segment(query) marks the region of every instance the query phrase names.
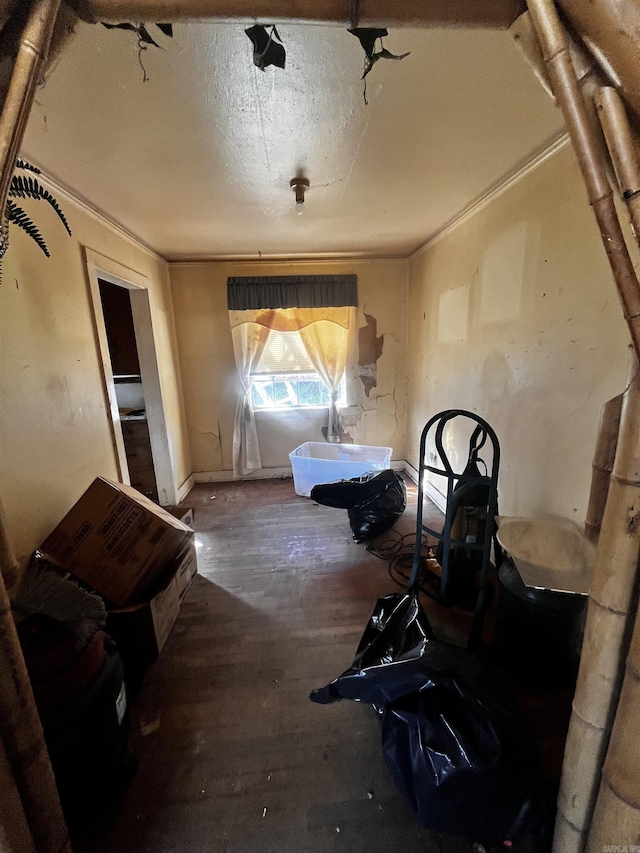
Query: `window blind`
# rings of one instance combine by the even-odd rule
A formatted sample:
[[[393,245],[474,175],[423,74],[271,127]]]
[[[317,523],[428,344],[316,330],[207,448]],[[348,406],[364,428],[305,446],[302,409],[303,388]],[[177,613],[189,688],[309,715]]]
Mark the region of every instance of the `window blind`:
[[[271,374],[285,372],[315,372],[315,369],[308,356],[300,336],[300,332],[280,332],[271,330],[265,347],[255,372],[259,374]]]
[[[354,273],[346,275],[333,275],[238,277],[228,277],[227,284],[228,308],[231,311],[289,308],[319,308],[357,306],[357,277]]]

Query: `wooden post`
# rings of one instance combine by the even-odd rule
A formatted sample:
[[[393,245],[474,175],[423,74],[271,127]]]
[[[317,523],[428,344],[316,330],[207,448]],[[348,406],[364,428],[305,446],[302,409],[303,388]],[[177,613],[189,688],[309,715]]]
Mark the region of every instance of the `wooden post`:
[[[637,568],[640,545],[640,488],[634,477],[634,459],[640,460],[640,381],[634,364],[634,377],[624,397],[619,442],[597,550],[593,585],[591,591],[579,674],[565,754],[554,842],[554,853],[568,853],[581,850],[589,828],[599,784],[599,779],[621,684],[621,663],[626,652],[630,615],[634,611]],[[570,137],[577,156],[618,290],[636,355],[640,352],[640,288],[625,242],[598,142],[593,131],[568,50],[563,28],[552,0],[529,0],[528,6],[549,74],[553,91],[562,110]]]
[[[609,845],[615,845],[617,850],[634,850],[640,842],[640,785],[638,781],[640,762],[640,739],[638,731],[640,726],[640,611],[637,615],[626,668],[626,672],[604,765],[601,784],[587,845],[587,853],[601,853]],[[636,476],[640,476],[640,466],[637,466]]]
[[[2,571],[0,575],[0,755],[6,755],[11,777],[0,780],[0,797],[7,790],[16,790],[21,811],[5,816],[12,824],[27,824],[35,853],[72,853],[39,717],[11,611]],[[0,533],[2,568],[7,564],[12,571],[17,564],[11,550],[4,514],[0,505]],[[0,826],[0,849],[5,853],[4,840],[10,833]],[[8,848],[7,853],[23,853],[22,848]],[[14,808],[19,807],[16,799]]]
[[[640,286],[625,242],[607,175],[599,141],[594,136],[589,113],[581,95],[579,84],[571,60],[563,28],[552,0],[528,0],[529,10],[548,70],[554,94],[563,113],[568,131],[581,168],[591,206],[594,212],[622,304],[625,317],[636,353],[640,356]]]
[[[61,0],[33,0],[33,2],[15,62],[9,87],[0,117],[0,213],[4,214],[8,191],[13,174],[16,159],[30,112],[36,87],[45,63],[54,26]]]
[[[613,467],[617,445],[623,395],[621,394],[611,399],[602,407],[594,457],[592,465],[592,477],[589,501],[585,523],[585,535],[595,545],[598,540],[610,485],[610,477]]]
[[[599,117],[616,174],[622,197],[627,206],[636,241],[640,244],[640,165],[637,151],[624,105],[620,96],[615,88],[609,86],[598,88],[594,97]]]
[[[630,849],[640,842],[640,788],[638,781],[640,762],[640,739],[637,734],[640,724],[640,613],[638,611],[627,661],[626,672],[604,763],[599,791],[588,838],[587,853],[601,853],[607,845]],[[616,90],[611,87],[603,87],[596,92],[595,101],[624,201],[627,205],[636,240],[640,243],[640,164],[623,102]],[[633,482],[640,490],[640,451],[636,447],[635,455],[629,454],[626,461],[628,488]],[[627,523],[631,524],[635,518],[640,519],[640,502],[636,494],[636,504],[628,509]]]
[[[609,82],[616,85],[627,104],[631,106],[636,114],[640,117],[640,61],[638,49],[638,27],[640,20],[640,0],[576,0],[557,0],[559,5],[573,29],[585,44],[593,46],[596,57],[609,75]]]
[[[630,626],[636,607],[637,566],[640,547],[640,374],[634,353],[630,365],[630,383],[623,396],[618,443],[597,550],[580,666],[567,742],[558,805],[554,851],[561,853],[582,850],[590,824],[620,688]]]
[[[23,853],[32,849],[38,853],[71,853],[70,844],[35,702],[10,607],[5,581],[15,583],[18,567],[8,535],[5,517],[0,503],[0,752],[4,770],[11,773],[11,777],[0,780],[0,797],[7,793],[11,796],[12,810],[2,809],[2,818],[12,824],[6,829],[0,826],[0,846],[9,853]],[[0,115],[0,214],[4,213],[7,195],[37,82],[44,66],[60,0],[33,0],[13,68],[10,85]],[[21,827],[22,842],[17,846],[10,841],[17,826]],[[24,837],[27,828],[30,836],[27,847]]]
[[[360,26],[462,26],[506,29],[524,9],[524,0],[400,0],[368,0],[361,2],[354,0],[69,0],[81,17],[91,21],[119,22],[124,21],[171,21],[201,19],[235,19],[274,21],[292,20],[301,21],[318,21],[345,25],[353,22],[354,16]]]

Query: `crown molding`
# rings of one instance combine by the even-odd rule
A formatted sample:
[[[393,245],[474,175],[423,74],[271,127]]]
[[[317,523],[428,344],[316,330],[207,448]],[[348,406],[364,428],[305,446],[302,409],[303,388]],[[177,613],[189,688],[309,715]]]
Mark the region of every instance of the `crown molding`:
[[[530,174],[547,160],[570,144],[568,133],[562,132],[482,194],[414,250],[407,252],[367,252],[363,251],[341,252],[292,253],[206,254],[162,255],[116,220],[54,176],[46,172],[39,164],[26,154],[20,155],[41,169],[41,178],[56,194],[100,222],[107,228],[139,249],[172,266],[186,266],[225,263],[271,264],[365,261],[386,261],[413,260],[474,216]]]
[[[165,258],[144,241],[104,211],[56,177],[46,171],[39,163],[26,153],[21,153],[20,156],[39,169],[41,173],[38,178],[56,193],[57,197],[63,199],[76,207],[80,210],[99,222],[108,229],[137,248],[152,256],[158,260],[166,262]]]
[[[248,254],[167,255],[166,260],[173,266],[186,266],[216,263],[281,264],[291,262],[302,263],[365,261],[392,261],[405,260],[410,256],[406,253],[387,253],[355,252],[332,253]]]
[[[530,174],[547,160],[570,144],[570,140],[567,132],[563,131],[525,161],[487,190],[435,233],[423,244],[406,256],[408,260],[413,260],[450,234],[457,228],[466,222]]]

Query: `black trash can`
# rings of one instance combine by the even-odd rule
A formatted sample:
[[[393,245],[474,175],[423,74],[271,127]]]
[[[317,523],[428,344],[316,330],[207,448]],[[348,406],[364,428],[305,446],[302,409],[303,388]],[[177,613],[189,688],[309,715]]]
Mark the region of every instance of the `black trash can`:
[[[514,676],[539,689],[552,689],[570,684],[577,674],[587,603],[587,596],[526,587],[514,563],[506,556],[499,570],[499,599],[495,638],[495,647],[503,662]]]

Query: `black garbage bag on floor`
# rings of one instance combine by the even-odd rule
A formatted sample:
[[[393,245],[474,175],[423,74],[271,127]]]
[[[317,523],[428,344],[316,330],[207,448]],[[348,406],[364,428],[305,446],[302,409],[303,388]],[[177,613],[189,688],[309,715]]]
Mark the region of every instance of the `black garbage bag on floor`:
[[[311,491],[311,499],[325,506],[347,509],[354,540],[359,543],[375,538],[393,526],[406,508],[406,488],[402,475],[390,469],[386,469],[380,472],[369,472],[358,478],[314,486]]]
[[[382,717],[382,744],[384,757],[399,788],[408,801],[421,824],[431,830],[467,836],[476,841],[491,843],[544,834],[546,817],[544,783],[533,741],[511,700],[500,673],[478,656],[437,641],[416,595],[392,594],[378,601],[351,666],[332,683],[310,694],[311,700],[325,705],[343,698],[372,703]]]
[[[415,595],[398,593],[392,593],[378,600],[358,647],[354,661],[344,673],[328,685],[311,693],[311,700],[320,704],[330,704],[344,698],[369,703],[380,709],[395,699],[419,688],[425,680],[421,672],[421,663],[428,644],[433,642],[433,633],[425,613]]]

